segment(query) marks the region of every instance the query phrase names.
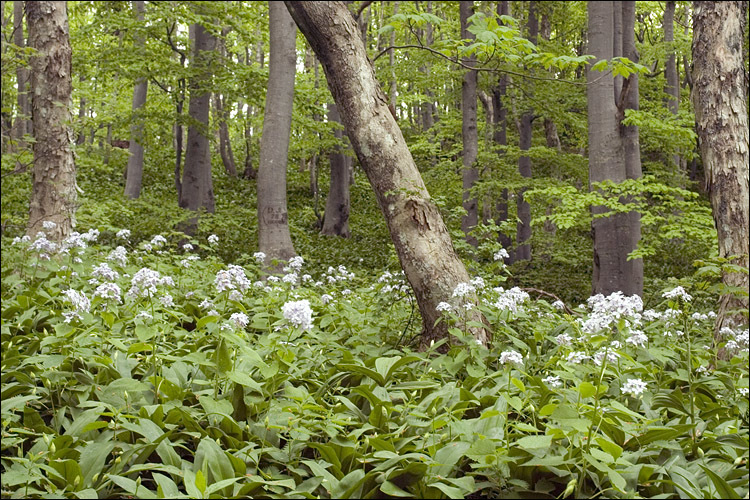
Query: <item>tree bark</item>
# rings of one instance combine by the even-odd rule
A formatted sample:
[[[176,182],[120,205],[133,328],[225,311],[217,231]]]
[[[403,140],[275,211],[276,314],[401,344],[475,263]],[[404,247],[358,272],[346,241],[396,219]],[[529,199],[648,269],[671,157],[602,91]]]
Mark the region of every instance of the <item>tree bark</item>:
[[[32,117],[34,124],[35,142],[33,146],[34,165],[33,170],[33,183],[27,232],[32,237],[43,230],[43,221],[52,221],[57,225],[53,230],[44,230],[49,239],[60,241],[68,236],[75,225],[75,215],[77,195],[76,172],[71,145],[72,133],[69,128],[71,121],[70,107],[72,90],[71,71],[72,52],[70,43],[66,1],[38,1],[27,3],[27,19],[29,30],[29,46],[37,52],[31,59]]]
[[[258,174],[258,202],[259,248],[271,260],[275,259],[287,261],[296,255],[289,229],[287,207],[286,181],[289,144],[294,93],[294,83],[296,68],[296,32],[295,23],[285,7],[279,2],[269,2],[270,53],[269,58],[269,81],[266,101],[263,131],[260,148],[260,158]]]
[[[466,212],[461,221],[461,228],[465,235],[467,243],[475,247],[478,243],[477,238],[469,233],[478,224],[478,199],[469,192],[478,180],[479,176],[476,164],[478,153],[477,106],[477,70],[469,70],[464,73],[462,88],[462,138],[463,148],[462,161],[463,207]],[[460,1],[461,39],[475,40],[474,34],[468,31],[468,18],[474,14],[473,1]],[[466,65],[473,65],[477,58],[473,56],[464,60]]]
[[[227,120],[229,116],[225,101],[226,98],[220,93],[215,93],[215,105],[219,123],[219,150],[226,173],[233,178],[237,177],[236,165],[232,148]],[[226,27],[222,29],[220,41],[218,41],[220,56],[223,61],[226,56],[226,46],[225,37],[232,28]]]
[[[126,197],[133,199],[139,198],[141,189],[144,159],[143,137],[144,121],[141,111],[146,102],[148,81],[145,77],[139,77],[136,82],[133,96],[132,107],[133,114],[130,131],[129,156],[127,165],[126,184],[124,193]],[[134,3],[138,21],[143,23],[145,16],[145,1],[137,0]],[[142,51],[144,44],[143,37],[138,37],[135,41],[135,50]]]
[[[625,131],[629,127],[621,127],[622,111],[617,109],[614,87],[614,77],[587,69],[588,126],[589,142],[589,183],[610,180],[617,183],[637,175],[640,165],[639,155],[636,166],[637,149],[633,149],[637,144],[637,128],[633,137],[633,129]],[[594,242],[593,293],[610,294],[621,290],[625,295],[642,294],[643,280],[643,268],[641,259],[627,260],[628,254],[634,250],[640,235],[640,220],[631,213],[625,213],[603,218],[595,216],[608,211],[605,207],[593,207],[592,231]],[[619,2],[591,2],[588,6],[588,20],[589,47],[596,59],[591,64],[601,59],[612,59],[616,35],[613,31],[615,11],[619,11],[622,20],[622,8]],[[637,98],[637,93],[631,93],[629,99]]]
[[[500,147],[500,155],[505,154],[505,147],[507,147],[507,109],[502,100],[506,96],[508,78],[507,74],[501,73],[498,78],[498,82],[493,91],[493,109],[495,128],[493,135],[495,144]],[[502,223],[508,220],[508,188],[502,190],[501,195],[496,207],[498,214],[498,222]],[[506,249],[510,256],[505,262],[508,264],[512,263],[515,252],[512,247],[512,241],[510,236],[502,232],[498,234],[498,242]],[[509,15],[509,1],[503,0],[497,4],[497,14],[500,16]]]
[[[517,214],[519,221],[517,225],[515,260],[531,260],[531,246],[529,242],[532,234],[531,225],[531,212],[529,203],[525,200],[524,194],[528,187],[523,187],[518,191],[517,202]],[[533,121],[535,117],[533,108],[529,107],[523,113],[519,121],[519,148],[522,152],[530,149],[532,141],[532,131]],[[537,44],[539,26],[536,2],[532,1],[529,5],[528,21],[527,25],[528,33],[528,38],[532,43]],[[520,175],[525,178],[532,178],[532,164],[530,156],[521,154],[518,161],[518,167]]]
[[[330,178],[330,187],[325,209],[323,225],[321,233],[325,235],[338,236],[346,238],[350,237],[349,224],[350,202],[349,181],[350,157],[344,154],[341,146],[337,146],[336,150],[329,155],[331,173]],[[328,117],[329,121],[341,124],[341,119],[336,104],[330,106]],[[337,128],[334,133],[337,140],[343,140],[344,134],[342,129]]]
[[[17,111],[15,120],[12,128],[13,132],[12,136],[16,143],[16,148],[21,149],[25,148],[24,135],[32,133],[30,122],[28,85],[29,81],[29,70],[20,64],[16,70],[17,82]],[[23,23],[24,9],[24,2],[17,0],[13,2],[13,36],[14,44],[22,50],[25,46]]]
[[[325,71],[329,86],[358,159],[373,187],[402,266],[415,294],[423,322],[421,348],[426,349],[431,343],[448,337],[448,324],[443,321],[436,325],[441,313],[435,309],[440,302],[456,302],[452,295],[456,285],[470,280],[465,268],[455,253],[451,239],[438,209],[432,201],[396,122],[389,110],[387,97],[381,89],[358,32],[358,27],[342,2],[285,2],[294,19],[316,53]],[[467,326],[468,332],[485,345],[489,339],[485,328]],[[474,308],[465,313],[468,320],[482,322],[481,312]],[[476,303],[476,298],[469,298],[469,302]]]
[[[193,123],[189,125],[185,158],[185,162],[181,186],[180,207],[193,211],[198,211],[201,207],[212,213],[215,207],[212,182],[210,148],[208,136],[210,101],[211,93],[209,88],[212,76],[210,67],[211,59],[211,52],[215,50],[217,39],[200,24],[194,24],[195,39],[193,63],[199,72],[188,83],[190,95],[188,113]],[[189,229],[196,229],[191,221]],[[197,225],[197,219],[193,218],[192,220]]]
[[[730,259],[731,263],[748,268],[749,223],[748,120],[745,90],[747,82],[743,61],[742,39],[746,28],[747,6],[745,2],[732,1],[728,2],[693,2],[693,84],[691,98],[695,109],[697,134],[718,236],[719,257]],[[727,272],[723,273],[723,281],[726,285],[739,288],[745,292],[742,296],[726,294],[721,297],[715,327],[715,343],[722,341],[720,331],[723,326],[737,326],[747,323],[748,299],[746,293],[749,285],[747,272]],[[726,358],[726,352],[720,352],[722,358]],[[745,309],[744,315],[736,309]]]

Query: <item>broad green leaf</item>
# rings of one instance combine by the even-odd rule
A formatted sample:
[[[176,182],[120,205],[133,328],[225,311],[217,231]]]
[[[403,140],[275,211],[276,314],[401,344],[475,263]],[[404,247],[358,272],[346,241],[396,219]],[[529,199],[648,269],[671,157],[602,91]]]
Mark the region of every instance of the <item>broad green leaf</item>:
[[[530,449],[547,448],[551,446],[552,440],[552,436],[544,435],[537,435],[533,436],[527,436],[522,438],[515,442],[515,445],[523,449]]]
[[[704,470],[711,480],[718,494],[718,498],[731,499],[740,499],[741,497],[727,481],[708,467],[703,465],[699,466]]]
[[[405,491],[390,481],[386,480],[381,484],[380,488],[381,492],[387,495],[399,497],[413,497],[413,494]]]
[[[593,397],[596,393],[596,389],[594,385],[589,382],[584,381],[579,385],[578,390],[582,398],[586,398]]]

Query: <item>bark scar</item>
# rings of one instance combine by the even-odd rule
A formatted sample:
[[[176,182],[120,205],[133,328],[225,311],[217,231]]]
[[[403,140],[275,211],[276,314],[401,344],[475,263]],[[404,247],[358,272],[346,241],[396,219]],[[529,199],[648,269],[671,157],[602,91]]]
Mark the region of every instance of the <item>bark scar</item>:
[[[431,230],[431,227],[424,207],[418,202],[412,199],[411,199],[406,202],[406,209],[411,210],[413,219],[416,223],[418,228],[421,233]]]

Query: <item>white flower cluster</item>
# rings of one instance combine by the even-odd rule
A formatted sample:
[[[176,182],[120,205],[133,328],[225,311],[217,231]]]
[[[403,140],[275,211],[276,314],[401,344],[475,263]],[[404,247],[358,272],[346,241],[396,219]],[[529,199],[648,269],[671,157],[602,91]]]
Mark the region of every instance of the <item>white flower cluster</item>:
[[[159,297],[159,299],[163,306],[169,308],[174,307],[175,303],[172,295],[168,293],[166,293]]]
[[[529,294],[518,287],[514,287],[506,291],[501,287],[497,287],[493,290],[499,294],[493,306],[500,310],[509,310],[516,315],[520,310],[520,306],[530,298]]]
[[[287,267],[292,270],[297,271],[301,270],[303,263],[304,265],[304,261],[303,257],[299,256],[295,256],[290,259]]]
[[[552,307],[558,310],[564,310],[565,306],[565,305],[561,300],[557,300],[552,303]]]
[[[447,311],[451,311],[452,307],[449,303],[445,302],[441,302],[436,306],[436,310],[440,312]]]
[[[68,289],[62,293],[67,297],[67,301],[71,302],[75,309],[75,311],[62,313],[66,320],[63,322],[68,323],[75,318],[82,319],[79,312],[89,312],[91,305],[90,301],[87,296],[83,293],[73,289]]]
[[[243,328],[248,325],[249,320],[248,316],[244,313],[233,313],[230,317],[230,322],[237,328]]]
[[[605,297],[602,293],[588,298],[587,302],[592,311],[588,318],[584,321],[580,320],[582,330],[587,333],[593,334],[605,329],[609,328],[621,318],[628,318],[628,325],[636,325],[640,324],[643,307],[642,299],[638,295],[634,295],[629,297],[619,291]]]
[[[49,254],[55,253],[58,249],[58,245],[54,242],[47,239],[46,235],[42,231],[36,234],[36,238],[32,244],[30,245],[29,249],[36,252],[40,254],[40,257],[46,260],[49,259]]]
[[[325,305],[329,303],[329,302],[333,300],[333,297],[329,294],[322,294],[320,298],[322,303]]]
[[[263,252],[254,252],[253,256],[259,264],[264,264],[266,258],[266,254]]]
[[[481,277],[477,276],[470,281],[470,283],[475,289],[479,290],[483,289],[486,285],[484,279]]]
[[[94,297],[101,297],[106,300],[114,300],[118,303],[121,303],[121,289],[117,284],[113,283],[104,283],[99,285],[96,289],[94,293]]]
[[[662,297],[670,299],[681,299],[686,302],[691,302],[692,298],[684,289],[682,286],[677,286],[677,287],[669,291],[663,293]]]
[[[575,364],[579,364],[588,359],[590,359],[590,356],[586,355],[586,353],[582,351],[573,351],[567,355],[566,360],[567,362]]]
[[[167,244],[167,241],[162,235],[158,234],[152,238],[150,244],[154,247],[158,248]]]
[[[387,271],[378,278],[378,283],[385,283],[385,286],[381,289],[384,294],[392,292],[410,294],[410,288],[404,278],[403,272],[396,273],[395,275]]]
[[[567,346],[572,344],[572,338],[566,333],[556,335],[555,340],[558,345],[562,345]]]
[[[122,239],[128,240],[131,235],[131,231],[128,229],[122,229],[116,233],[116,237]]]
[[[131,287],[127,294],[128,297],[134,298],[155,296],[158,290],[158,287],[163,285],[174,286],[174,282],[171,277],[167,276],[162,277],[159,272],[148,268],[141,268],[133,277],[131,281]]]
[[[496,261],[503,259],[508,259],[510,258],[509,254],[506,249],[501,249],[493,255],[493,259]]]
[[[184,268],[188,268],[190,266],[191,262],[195,261],[200,260],[200,257],[196,255],[190,255],[180,261],[180,265]]]
[[[563,385],[561,380],[559,376],[549,376],[541,380],[544,382],[544,383],[553,388],[561,387]]]
[[[295,327],[299,327],[303,330],[309,330],[312,325],[312,310],[308,299],[303,300],[286,302],[282,307],[282,311],[283,317]]]
[[[328,281],[329,284],[333,284],[337,282],[342,281],[350,280],[355,278],[355,274],[347,270],[347,269],[344,265],[340,265],[336,268],[329,266],[326,272],[321,276]]]
[[[57,224],[55,222],[51,221],[43,221],[42,224],[43,228],[47,230],[52,230],[56,228],[57,226]]]
[[[96,278],[101,278],[102,280],[111,282],[115,281],[119,278],[119,274],[116,270],[111,269],[107,263],[101,263],[92,270],[92,275]]]
[[[213,245],[218,243],[219,239],[215,234],[212,234],[208,236],[207,240],[210,245]]]
[[[463,297],[471,293],[475,292],[475,288],[472,284],[468,283],[459,283],[455,288],[453,292],[453,297]]]
[[[626,340],[626,342],[639,347],[645,347],[649,339],[647,335],[641,330],[634,329],[630,331],[630,336]]]
[[[640,379],[628,379],[622,387],[622,394],[629,394],[635,397],[639,395],[645,391],[647,384]]]
[[[247,290],[251,285],[251,281],[246,277],[244,268],[236,265],[229,265],[226,270],[221,270],[216,274],[215,283],[216,288],[219,293],[225,290],[233,290],[237,289],[243,292]]]
[[[609,349],[605,348],[596,352],[593,357],[593,361],[597,366],[601,366],[602,363],[606,355],[607,362],[611,364],[613,363],[617,363],[617,361],[620,356],[615,352]]]
[[[122,246],[118,246],[115,250],[111,251],[107,258],[108,261],[113,261],[118,263],[124,267],[127,263],[127,250]]]
[[[501,364],[510,364],[508,363],[523,364],[523,358],[521,354],[515,351],[503,351],[500,356],[499,360]]]

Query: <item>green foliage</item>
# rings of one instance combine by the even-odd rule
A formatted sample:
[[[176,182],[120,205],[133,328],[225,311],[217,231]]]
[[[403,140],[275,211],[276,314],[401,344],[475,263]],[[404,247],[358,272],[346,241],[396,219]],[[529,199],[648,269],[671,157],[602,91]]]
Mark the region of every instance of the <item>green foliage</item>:
[[[531,301],[518,290],[491,289],[496,282],[474,282],[493,341],[489,350],[466,336],[461,299],[440,320],[450,322],[449,353],[412,351],[409,340],[417,333],[412,299],[402,276],[387,273],[375,281],[333,267],[311,278],[246,285],[236,279],[234,291],[219,288],[214,277],[224,267],[211,244],[195,238],[192,251],[177,246],[179,234],[135,248],[111,229],[98,236],[113,246],[96,243],[45,260],[26,243],[3,239],[2,326],[2,487],[9,494],[30,497],[216,497],[299,496],[310,498],[369,498],[374,497],[461,498],[477,493],[487,497],[508,496],[713,497],[743,498],[748,492],[747,344],[728,362],[714,360],[711,344],[712,320],[695,309],[696,302],[713,294],[690,285],[691,302],[662,288],[650,311],[634,316],[596,313],[586,306],[561,310],[544,300]],[[312,329],[303,332],[283,315],[283,304],[307,298],[312,311]],[[126,292],[142,266],[172,278],[145,295]],[[122,301],[104,298],[93,292],[107,281],[121,287]],[[250,282],[262,277],[258,262],[251,258],[240,272]],[[116,243],[130,247],[125,263],[107,259]],[[75,306],[69,289],[90,297],[90,306]],[[641,329],[648,339],[640,347],[627,341]],[[632,378],[644,381],[646,390],[631,392]],[[106,261],[117,277],[93,270]],[[698,274],[713,279],[706,265]]]

